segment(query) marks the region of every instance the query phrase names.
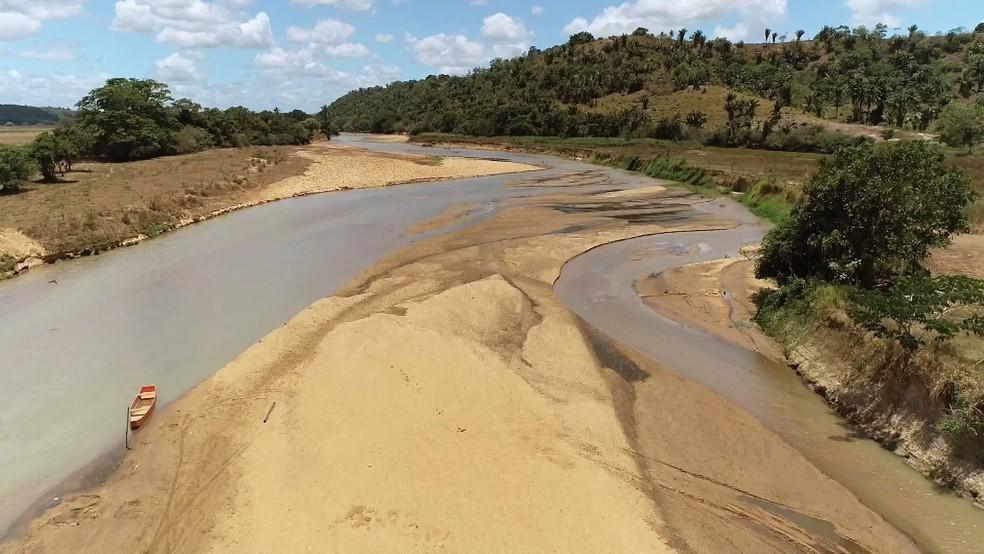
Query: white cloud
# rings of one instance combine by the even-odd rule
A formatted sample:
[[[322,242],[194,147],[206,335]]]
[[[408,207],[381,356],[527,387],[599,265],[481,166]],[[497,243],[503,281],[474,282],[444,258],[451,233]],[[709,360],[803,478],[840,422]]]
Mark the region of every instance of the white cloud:
[[[31,17],[25,14],[19,13],[2,12],[0,15],[0,41],[14,41],[26,38],[35,34],[40,30],[42,25],[40,20]]]
[[[288,40],[295,42],[317,44],[327,44],[331,45],[340,44],[347,41],[355,31],[355,28],[349,24],[335,19],[319,20],[313,28],[289,27],[287,31]]]
[[[104,73],[83,76],[58,73],[42,75],[26,74],[16,70],[0,71],[0,97],[4,98],[4,102],[29,105],[49,105],[69,107],[74,105],[78,100],[92,89],[102,85],[110,76]]]
[[[537,16],[542,15],[544,11],[544,7],[537,5],[533,5],[530,11],[531,15]]]
[[[484,19],[481,33],[483,37],[494,42],[506,42],[510,43],[523,42],[528,42],[531,38],[531,34],[520,19],[511,17],[503,13],[499,12]]]
[[[487,0],[470,0],[469,3],[472,7],[479,7],[487,5]]]
[[[257,66],[268,72],[292,76],[306,76],[325,77],[330,76],[334,73],[320,61],[313,49],[305,48],[294,50],[284,50],[278,46],[268,51],[256,55],[254,61]]]
[[[491,42],[494,56],[505,58],[516,56],[528,50],[532,39],[532,34],[520,19],[511,17],[500,12],[484,19],[481,31],[482,36]]]
[[[19,52],[19,56],[24,59],[39,61],[48,61],[63,62],[74,61],[76,57],[75,53],[69,49],[61,48],[48,50],[26,50]]]
[[[893,13],[896,10],[918,7],[923,4],[925,0],[845,0],[844,4],[852,13],[852,25],[863,25],[872,26],[879,23],[883,23],[891,27],[901,26],[902,22],[901,18]]]
[[[353,11],[367,11],[372,9],[374,4],[374,0],[291,0],[291,4],[309,8],[317,6],[333,6]]]
[[[479,65],[486,63],[489,59],[485,46],[481,43],[471,40],[462,34],[450,35],[441,33],[420,39],[408,34],[407,39],[410,49],[414,54],[417,61],[425,65],[437,67],[441,73],[454,74],[462,74]]]
[[[155,40],[160,43],[170,44],[185,48],[202,48],[224,46],[240,48],[259,48],[271,44],[273,35],[268,15],[261,11],[250,17],[236,9],[246,5],[240,0],[232,0],[209,2],[202,0],[118,0],[115,5],[115,17],[111,28],[119,31],[156,33]]]
[[[787,0],[636,0],[618,5],[606,7],[589,21],[582,17],[575,18],[564,29],[564,33],[571,34],[581,31],[587,31],[597,36],[606,36],[628,33],[641,26],[655,31],[723,19],[737,13],[750,22],[761,23],[786,16],[787,10]]]
[[[729,28],[720,25],[716,25],[711,36],[716,38],[719,37],[725,38],[733,42],[744,41],[748,39],[749,33],[748,26],[743,22],[737,22],[733,27]]]
[[[160,60],[155,63],[155,76],[161,80],[168,83],[182,83],[197,82],[202,80],[202,75],[197,61],[201,60],[201,55],[191,54],[184,54],[176,52]]]
[[[35,34],[41,30],[43,22],[47,20],[67,18],[81,14],[83,10],[84,0],[0,0],[0,41],[12,41],[24,39]]]
[[[395,36],[391,34],[380,33],[375,35],[374,40],[379,43],[383,43],[384,44],[392,42],[395,38]]]
[[[367,47],[362,44],[356,43],[342,43],[344,44],[327,46],[323,47],[322,51],[327,55],[331,57],[362,57],[369,56],[371,53]]]

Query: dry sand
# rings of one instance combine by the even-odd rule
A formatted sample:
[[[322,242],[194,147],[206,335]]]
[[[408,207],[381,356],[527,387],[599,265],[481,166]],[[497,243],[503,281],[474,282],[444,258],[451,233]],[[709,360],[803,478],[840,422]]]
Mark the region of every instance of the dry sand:
[[[377,153],[344,146],[336,146],[330,143],[320,143],[296,154],[309,159],[313,162],[303,174],[290,177],[259,192],[255,200],[261,202],[315,193],[386,186],[413,182],[443,180],[527,171],[538,168],[529,165],[511,162],[449,157],[445,158]]]
[[[904,552],[911,548],[905,539],[746,413],[715,394],[675,376],[592,333],[557,300],[551,286],[565,260],[592,246],[615,239],[670,230],[654,224],[630,225],[619,219],[559,213],[552,204],[581,201],[560,191],[554,198],[524,199],[483,223],[416,243],[376,265],[335,295],[310,306],[173,405],[161,411],[137,436],[135,448],[106,483],[72,497],[34,520],[22,537],[1,547],[0,552],[517,552],[661,552],[666,551],[843,552],[841,548],[781,516],[790,510],[802,512],[852,540],[852,551]],[[622,376],[628,363],[646,378],[637,383]],[[575,234],[550,234],[576,225],[582,230]],[[698,228],[684,222],[672,230]]]

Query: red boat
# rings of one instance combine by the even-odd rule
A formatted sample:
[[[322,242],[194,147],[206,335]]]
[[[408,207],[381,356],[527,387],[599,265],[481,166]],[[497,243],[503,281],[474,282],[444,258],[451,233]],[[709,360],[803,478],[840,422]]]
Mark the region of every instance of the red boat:
[[[142,426],[150,416],[155,406],[157,398],[157,389],[156,385],[146,385],[141,388],[138,394],[132,402],[129,413],[130,429],[136,429]]]

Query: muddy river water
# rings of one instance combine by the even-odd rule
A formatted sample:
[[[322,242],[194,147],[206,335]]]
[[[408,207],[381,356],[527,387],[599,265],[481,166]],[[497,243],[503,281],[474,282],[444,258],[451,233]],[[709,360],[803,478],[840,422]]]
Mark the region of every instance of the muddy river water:
[[[0,535],[38,498],[50,500],[49,490],[105,454],[122,450],[126,404],[140,384],[156,382],[164,403],[171,402],[312,302],[329,294],[382,257],[421,237],[406,233],[413,226],[454,205],[482,206],[455,227],[493,215],[501,202],[514,197],[551,192],[545,188],[505,187],[517,176],[507,176],[341,192],[282,201],[234,213],[142,244],[91,258],[37,268],[16,279],[0,283],[0,483]],[[744,211],[730,204],[710,203],[700,209],[721,212],[745,223],[734,231],[666,235],[625,241],[590,251],[568,262],[555,289],[571,308],[599,330],[643,352],[678,373],[711,388],[739,404],[886,519],[932,552],[979,552],[984,540],[984,514],[965,501],[938,489],[896,457],[857,435],[785,367],[654,314],[634,294],[633,283],[641,276],[687,263],[718,258],[761,236],[762,231]],[[520,154],[494,153],[496,157],[551,167],[537,175],[585,169],[583,164]],[[628,187],[647,183],[641,177],[606,169],[614,183]],[[372,149],[399,152],[420,150],[409,145],[362,143],[360,137],[344,137]],[[426,152],[489,157],[487,151]]]

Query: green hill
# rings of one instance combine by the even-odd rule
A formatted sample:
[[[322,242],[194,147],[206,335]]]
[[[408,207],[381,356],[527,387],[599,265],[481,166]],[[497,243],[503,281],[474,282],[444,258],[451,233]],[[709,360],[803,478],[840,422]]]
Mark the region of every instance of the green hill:
[[[905,35],[889,36],[886,27],[852,29],[826,27],[811,40],[804,40],[800,31],[791,40],[754,44],[734,43],[722,38],[710,40],[699,31],[689,34],[685,31],[655,35],[642,28],[631,34],[597,40],[586,32],[575,35],[565,44],[542,50],[533,48],[522,57],[494,62],[465,76],[436,76],[350,92],[330,105],[330,114],[343,131],[400,132],[440,132],[472,135],[611,136],[674,138],[692,134],[710,143],[780,141],[785,149],[787,138],[766,136],[778,129],[789,135],[797,127],[819,127],[842,133],[876,135],[887,126],[914,133],[930,129],[944,107],[954,101],[977,101],[984,90],[984,25],[971,32],[957,30],[930,37],[913,27]],[[726,105],[730,90],[738,92]]]
[[[21,125],[54,125],[65,119],[72,117],[73,111],[62,108],[40,107],[6,104],[0,104],[0,125],[6,124]]]

